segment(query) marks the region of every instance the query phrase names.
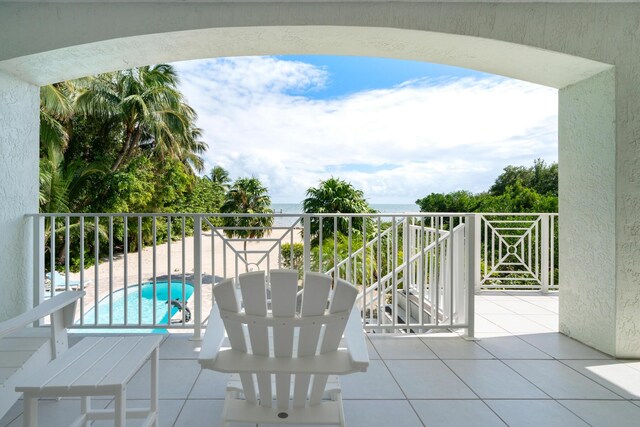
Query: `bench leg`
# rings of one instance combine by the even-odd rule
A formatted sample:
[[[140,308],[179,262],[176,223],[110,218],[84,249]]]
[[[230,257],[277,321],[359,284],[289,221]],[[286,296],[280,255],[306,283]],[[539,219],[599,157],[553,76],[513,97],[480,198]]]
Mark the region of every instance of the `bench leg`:
[[[91,410],[91,406],[90,397],[88,396],[84,396],[82,397],[81,398],[81,413],[84,417],[85,421],[84,423],[84,427],[90,427],[91,422],[88,416],[87,415]]]
[[[37,397],[34,397],[27,393],[24,393],[24,404],[23,423],[24,427],[37,427],[38,421],[38,401]]]
[[[115,410],[114,414],[115,420],[115,427],[126,427],[126,388],[122,387],[120,391],[115,395]]]
[[[158,426],[158,419],[159,403],[158,399],[159,393],[159,349],[160,348],[156,347],[151,356],[151,371],[150,378],[151,376],[150,385],[151,388],[150,393],[150,410],[154,415],[154,421],[151,426],[155,427]]]

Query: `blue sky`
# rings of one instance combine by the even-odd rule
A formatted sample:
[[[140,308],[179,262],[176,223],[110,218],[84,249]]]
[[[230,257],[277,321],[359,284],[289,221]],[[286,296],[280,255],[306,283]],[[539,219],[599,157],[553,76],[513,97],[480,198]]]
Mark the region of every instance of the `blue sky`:
[[[199,115],[198,123],[209,146],[205,159],[207,169],[219,164],[229,170],[232,177],[257,176],[268,187],[274,203],[299,203],[307,189],[332,176],[343,178],[362,190],[371,203],[410,203],[432,192],[447,192],[462,189],[478,192],[486,190],[506,165],[530,165],[536,157],[557,162],[557,90],[524,82],[445,65],[377,58],[325,56],[267,56],[206,59],[176,63],[181,81],[180,88]]]
[[[329,76],[325,86],[311,90],[302,91],[293,89],[289,94],[296,95],[303,95],[311,99],[323,99],[346,96],[358,92],[392,87],[411,80],[427,78],[442,79],[461,78],[466,77],[485,78],[491,75],[463,68],[416,61],[398,60],[386,58],[358,57],[307,55],[287,55],[275,57],[285,61],[297,61],[313,65],[327,70]]]

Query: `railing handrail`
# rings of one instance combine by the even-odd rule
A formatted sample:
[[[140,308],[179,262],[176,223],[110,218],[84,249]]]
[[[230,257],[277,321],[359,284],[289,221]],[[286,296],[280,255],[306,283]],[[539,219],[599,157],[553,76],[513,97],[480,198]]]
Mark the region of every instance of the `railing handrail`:
[[[362,213],[281,213],[277,212],[265,213],[185,213],[176,212],[158,213],[143,212],[138,213],[46,213],[32,213],[23,215],[27,218],[36,217],[111,217],[165,217],[169,216],[176,217],[186,216],[191,217],[235,217],[239,216],[256,217],[272,216],[276,217],[350,217],[383,217],[381,218],[396,217],[464,217],[468,215],[495,216],[536,216],[549,215],[558,216],[558,213],[533,213],[475,212],[468,213],[462,212],[406,212]]]

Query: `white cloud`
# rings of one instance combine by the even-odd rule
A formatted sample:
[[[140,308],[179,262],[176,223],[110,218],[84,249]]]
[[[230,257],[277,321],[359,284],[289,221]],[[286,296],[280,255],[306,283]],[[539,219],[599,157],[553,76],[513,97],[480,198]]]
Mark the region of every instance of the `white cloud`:
[[[206,161],[209,167],[219,164],[228,169],[233,177],[255,175],[267,185],[274,201],[301,201],[307,188],[332,175],[345,179],[363,190],[372,202],[411,202],[431,192],[446,192],[458,189],[486,190],[505,165],[512,164],[531,164],[534,158],[541,157],[548,161],[557,161],[557,90],[519,81],[499,78],[426,79],[406,82],[396,87],[357,93],[339,98],[317,100],[302,96],[308,92],[323,89],[330,77],[327,71],[309,64],[268,57],[244,57],[193,61],[176,64],[182,80],[181,87],[191,104],[199,113],[199,124],[209,145]]]

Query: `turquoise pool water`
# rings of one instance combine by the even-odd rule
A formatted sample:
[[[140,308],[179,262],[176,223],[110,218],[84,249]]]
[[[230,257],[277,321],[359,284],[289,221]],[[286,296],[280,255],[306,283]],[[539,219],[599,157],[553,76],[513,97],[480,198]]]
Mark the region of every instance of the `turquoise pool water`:
[[[170,315],[168,302],[169,296],[169,282],[156,282],[155,293],[156,297],[155,308],[153,299],[154,291],[152,283],[146,283],[130,286],[125,289],[116,290],[112,295],[112,323],[117,326],[126,324],[134,326],[138,324],[147,325],[153,325],[155,311],[156,325],[165,325],[169,326],[170,318],[180,310],[172,305]],[[182,282],[171,282],[171,300],[188,301],[195,289],[188,282],[185,286],[185,294],[183,299],[182,290]],[[109,309],[110,299],[108,295],[98,302],[97,312],[98,316],[97,326],[109,325],[110,313]],[[96,313],[93,307],[84,314],[84,324],[95,325]],[[125,323],[125,302],[127,310]],[[149,332],[148,328],[143,332]],[[165,332],[161,330],[156,332]]]

